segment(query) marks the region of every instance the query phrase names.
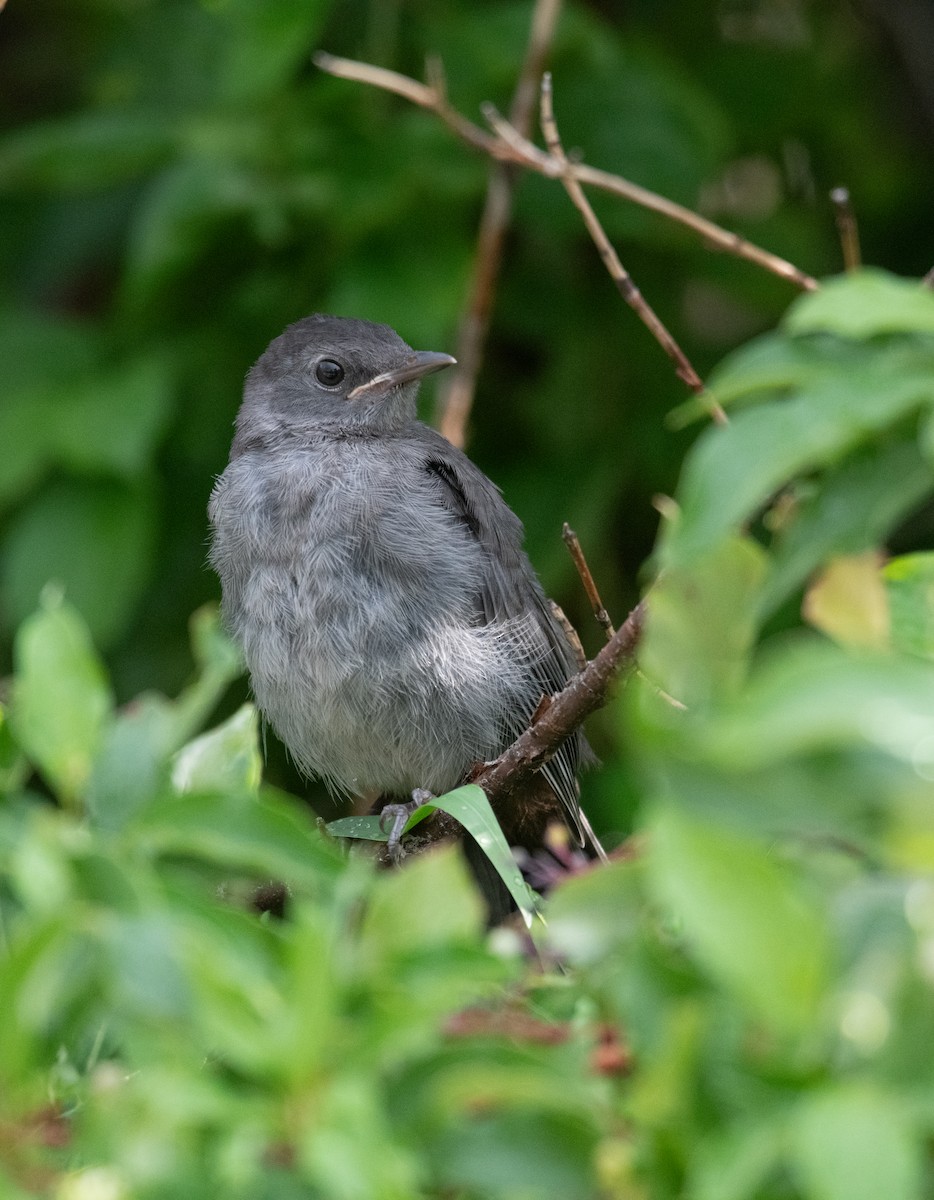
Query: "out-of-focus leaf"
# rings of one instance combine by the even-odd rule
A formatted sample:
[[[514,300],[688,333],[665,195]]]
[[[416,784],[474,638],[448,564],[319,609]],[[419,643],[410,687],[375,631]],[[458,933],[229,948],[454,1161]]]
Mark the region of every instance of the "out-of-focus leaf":
[[[90,112],[25,128],[0,143],[0,188],[82,190],[103,188],[135,177],[156,166],[170,155],[177,140],[177,132],[172,121],[161,114],[122,110]]]
[[[888,563],[882,571],[891,613],[892,640],[895,647],[903,652],[915,654],[929,659],[934,658],[934,553],[918,553],[899,557]]]
[[[720,982],[735,992],[755,1014],[779,1029],[801,1032],[811,1027],[818,1014],[827,982],[829,940],[822,915],[793,873],[770,854],[763,844],[732,831],[699,822],[671,804],[657,805],[650,827],[650,878],[659,897],[669,906],[684,929],[688,947]]]
[[[28,765],[10,730],[8,710],[0,704],[0,795],[16,790],[25,779],[28,772]]]
[[[346,1073],[333,1079],[320,1096],[314,1112],[307,1112],[300,1133],[298,1154],[303,1176],[314,1184],[317,1192],[334,1200],[408,1200],[419,1193],[420,1166],[413,1155],[394,1135],[388,1123],[375,1078],[367,1073]],[[362,1128],[369,1132],[362,1143],[358,1135]]]
[[[248,793],[218,795],[191,793],[175,798],[161,799],[142,811],[127,833],[150,853],[193,857],[214,865],[247,870],[263,876],[313,890],[333,872],[335,859],[309,819],[304,819],[297,809],[269,792],[258,796]]]
[[[868,649],[884,649],[889,645],[890,619],[888,598],[880,573],[882,559],[878,552],[871,551],[861,555],[833,558],[810,587],[804,599],[803,615],[808,622],[843,646]]]
[[[41,610],[26,620],[19,629],[14,646],[15,674],[11,719],[16,739],[64,801],[75,804],[83,792],[112,713],[112,698],[104,670],[93,649],[88,630],[76,612],[62,602],[59,594],[45,591]]]
[[[797,474],[834,464],[845,454],[925,404],[934,403],[934,344],[929,351],[900,343],[868,357],[854,353],[852,362],[790,396],[736,413],[728,426],[708,429],[697,442],[686,463],[676,497],[682,511],[669,526],[661,547],[661,563],[666,567],[692,563],[760,508],[777,488],[790,482]]]
[[[70,602],[81,612],[97,644],[105,647],[123,632],[149,573],[154,545],[156,512],[149,492],[115,483],[58,481],[41,492],[11,523],[2,550],[0,589],[10,615],[20,621],[33,609],[43,588],[51,582],[62,586]]]
[[[262,765],[258,740],[259,720],[257,711],[252,704],[245,704],[225,722],[211,731],[196,738],[180,750],[175,758],[172,770],[172,782],[179,791],[257,791],[260,782]]]
[[[236,102],[255,102],[275,88],[280,88],[310,55],[318,32],[330,9],[327,0],[268,0],[259,6],[248,0],[225,0],[212,11],[227,24],[229,31],[219,84],[220,93],[225,100]]]
[[[917,1134],[913,1130],[902,1098],[867,1083],[856,1082],[825,1086],[802,1101],[792,1128],[791,1159],[807,1195],[815,1200],[894,1200],[919,1200],[924,1193],[921,1180],[922,1153]]]
[[[456,940],[470,940],[478,935],[483,925],[483,905],[457,847],[440,847],[417,857],[403,869],[389,873],[378,879],[364,919],[363,936],[384,954],[408,950],[421,950]]]
[[[594,1125],[572,1114],[557,1112],[539,1112],[506,1111],[485,1115],[481,1113],[461,1121],[431,1148],[436,1167],[442,1180],[452,1189],[467,1189],[470,1194],[501,1198],[526,1196],[541,1200],[564,1200],[568,1197],[593,1195],[591,1170],[596,1141]]]
[[[640,889],[643,873],[642,864],[637,862],[620,862],[611,864],[573,876],[561,885],[549,899],[546,912],[547,924],[547,942],[563,960],[582,965],[596,963],[606,959],[632,936],[645,902]]]
[[[930,289],[919,287],[917,280],[902,279],[878,268],[867,267],[826,281],[819,290],[800,297],[786,314],[782,325],[792,334],[829,333],[852,339],[866,339],[885,334],[900,333],[934,334],[934,296]]]
[[[743,679],[756,630],[756,599],[765,574],[766,559],[759,547],[749,539],[734,537],[717,547],[704,561],[689,568],[674,566],[662,575],[647,597],[649,617],[639,663],[650,681],[690,707],[707,705],[714,697],[735,691]]]
[[[913,436],[858,453],[826,472],[819,482],[806,484],[806,495],[796,499],[787,523],[775,534],[761,604],[762,614],[769,614],[833,554],[857,554],[880,544],[899,521],[932,489],[931,468]]]
[[[914,660],[847,653],[827,643],[809,639],[785,646],[765,660],[735,701],[727,705],[698,732],[704,758],[727,769],[760,769],[793,755],[839,747],[872,747],[911,763],[929,763],[934,755],[934,666]]]

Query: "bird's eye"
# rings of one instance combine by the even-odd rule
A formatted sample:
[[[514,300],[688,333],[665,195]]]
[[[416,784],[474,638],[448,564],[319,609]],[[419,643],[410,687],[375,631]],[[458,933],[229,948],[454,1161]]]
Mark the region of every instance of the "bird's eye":
[[[315,369],[315,375],[318,382],[329,387],[335,386],[343,380],[345,373],[344,369],[337,361],[330,359],[321,359]]]

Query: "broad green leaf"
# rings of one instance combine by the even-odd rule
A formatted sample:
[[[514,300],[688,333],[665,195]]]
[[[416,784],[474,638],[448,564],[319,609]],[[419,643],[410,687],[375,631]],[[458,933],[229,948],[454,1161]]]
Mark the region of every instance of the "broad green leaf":
[[[930,659],[934,658],[934,553],[916,553],[896,558],[885,566],[883,573],[890,608],[893,644],[899,650]]]
[[[790,308],[783,321],[784,328],[794,335],[829,333],[845,338],[866,339],[885,334],[911,333],[934,334],[934,293],[914,280],[900,278],[878,268],[867,267],[826,281],[819,290],[800,297]]]
[[[880,573],[882,559],[878,552],[870,551],[860,555],[833,558],[807,591],[802,613],[809,623],[843,646],[858,649],[885,649],[889,646],[890,620],[888,597]]]
[[[794,873],[769,853],[765,844],[729,829],[703,823],[670,804],[658,805],[649,824],[650,853],[649,872],[655,891],[683,927],[687,948],[723,986],[736,993],[755,1016],[786,1032],[805,1032],[817,1019],[827,983],[829,943],[823,917]]]
[[[848,653],[822,641],[804,639],[777,647],[753,675],[744,691],[697,732],[704,758],[729,770],[760,769],[791,756],[839,747],[872,747],[919,766],[934,760],[934,666],[917,660]]]
[[[61,480],[45,488],[10,522],[0,563],[0,588],[10,615],[21,621],[34,607],[43,588],[51,582],[62,586],[69,601],[81,612],[97,644],[107,647],[124,631],[149,575],[154,547],[156,513],[150,489],[102,481],[68,482]]]
[[[772,333],[755,339],[733,352],[728,359],[711,373],[708,383],[711,392],[722,406],[731,410],[749,403],[790,393],[818,380],[833,367],[833,359],[826,346],[816,347],[805,340],[796,340]],[[668,423],[677,429],[695,420],[709,417],[709,399],[704,395],[691,398],[669,413]]]
[[[141,812],[126,834],[149,853],[195,858],[212,865],[240,869],[314,891],[335,869],[336,857],[316,831],[310,817],[305,817],[294,802],[289,804],[268,791],[258,797],[249,793],[216,795],[194,793],[159,800]]]
[[[792,1126],[791,1160],[809,1200],[919,1200],[925,1192],[922,1183],[922,1146],[918,1133],[912,1129],[902,1096],[866,1082],[828,1084],[802,1100]]]
[[[861,451],[823,474],[818,481],[808,481],[794,498],[792,511],[775,536],[771,549],[769,571],[760,605],[763,616],[770,613],[807,580],[808,576],[834,554],[856,554],[881,544],[896,525],[932,488],[931,466],[919,450],[915,436]]]
[[[11,720],[16,739],[62,799],[71,805],[79,802],[112,714],[112,699],[105,673],[92,645],[89,632],[75,610],[63,603],[59,594],[45,590],[41,610],[22,623],[14,644],[15,674]]]
[[[690,567],[676,565],[664,571],[647,596],[648,619],[646,632],[640,652],[640,667],[650,681],[690,707],[708,705],[715,697],[735,691],[744,677],[756,630],[757,599],[765,573],[766,561],[762,550],[751,540],[733,536]]]
[[[190,742],[176,754],[172,769],[172,783],[181,792],[218,790],[257,791],[260,782],[262,767],[258,738],[259,730],[258,712],[252,704],[245,704],[224,723]]]
[[[382,874],[376,881],[363,922],[362,935],[370,944],[379,946],[382,953],[422,950],[455,941],[472,940],[483,929],[483,906],[458,846],[443,846],[411,858],[402,869]]]

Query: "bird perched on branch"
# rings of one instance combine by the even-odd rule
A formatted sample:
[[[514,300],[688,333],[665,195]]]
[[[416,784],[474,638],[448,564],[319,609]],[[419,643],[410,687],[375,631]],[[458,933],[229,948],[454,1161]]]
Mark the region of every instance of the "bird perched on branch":
[[[575,655],[522,548],[523,527],[495,486],[464,454],[415,417],[419,380],[455,362],[448,354],[413,351],[389,326],[316,314],[294,323],[270,344],[248,375],[228,466],[215,484],[209,511],[214,532],[210,560],[221,578],[225,619],[245,653],[256,701],[302,771],[321,778],[333,792],[405,801],[416,788],[441,794],[463,783],[476,763],[495,758],[530,722],[542,698],[560,690],[576,670]],[[512,844],[538,845],[546,823],[560,811],[579,840],[583,838],[576,776],[586,745],[577,731],[498,817]]]

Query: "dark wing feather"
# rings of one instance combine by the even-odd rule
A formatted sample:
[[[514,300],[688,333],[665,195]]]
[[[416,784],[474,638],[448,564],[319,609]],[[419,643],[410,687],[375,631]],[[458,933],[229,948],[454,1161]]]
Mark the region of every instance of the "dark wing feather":
[[[539,645],[529,648],[529,670],[542,695],[559,692],[576,672],[576,658],[522,547],[523,527],[494,484],[469,459],[433,430],[424,428],[425,467],[441,504],[451,512],[485,551],[483,576],[477,581],[477,619],[491,623],[531,613],[542,639]],[[571,827],[583,845],[584,838],[580,820],[577,775],[586,747],[580,730],[570,737],[542,771],[561,803]],[[525,728],[533,715],[534,705],[531,711],[515,714],[516,733]]]

